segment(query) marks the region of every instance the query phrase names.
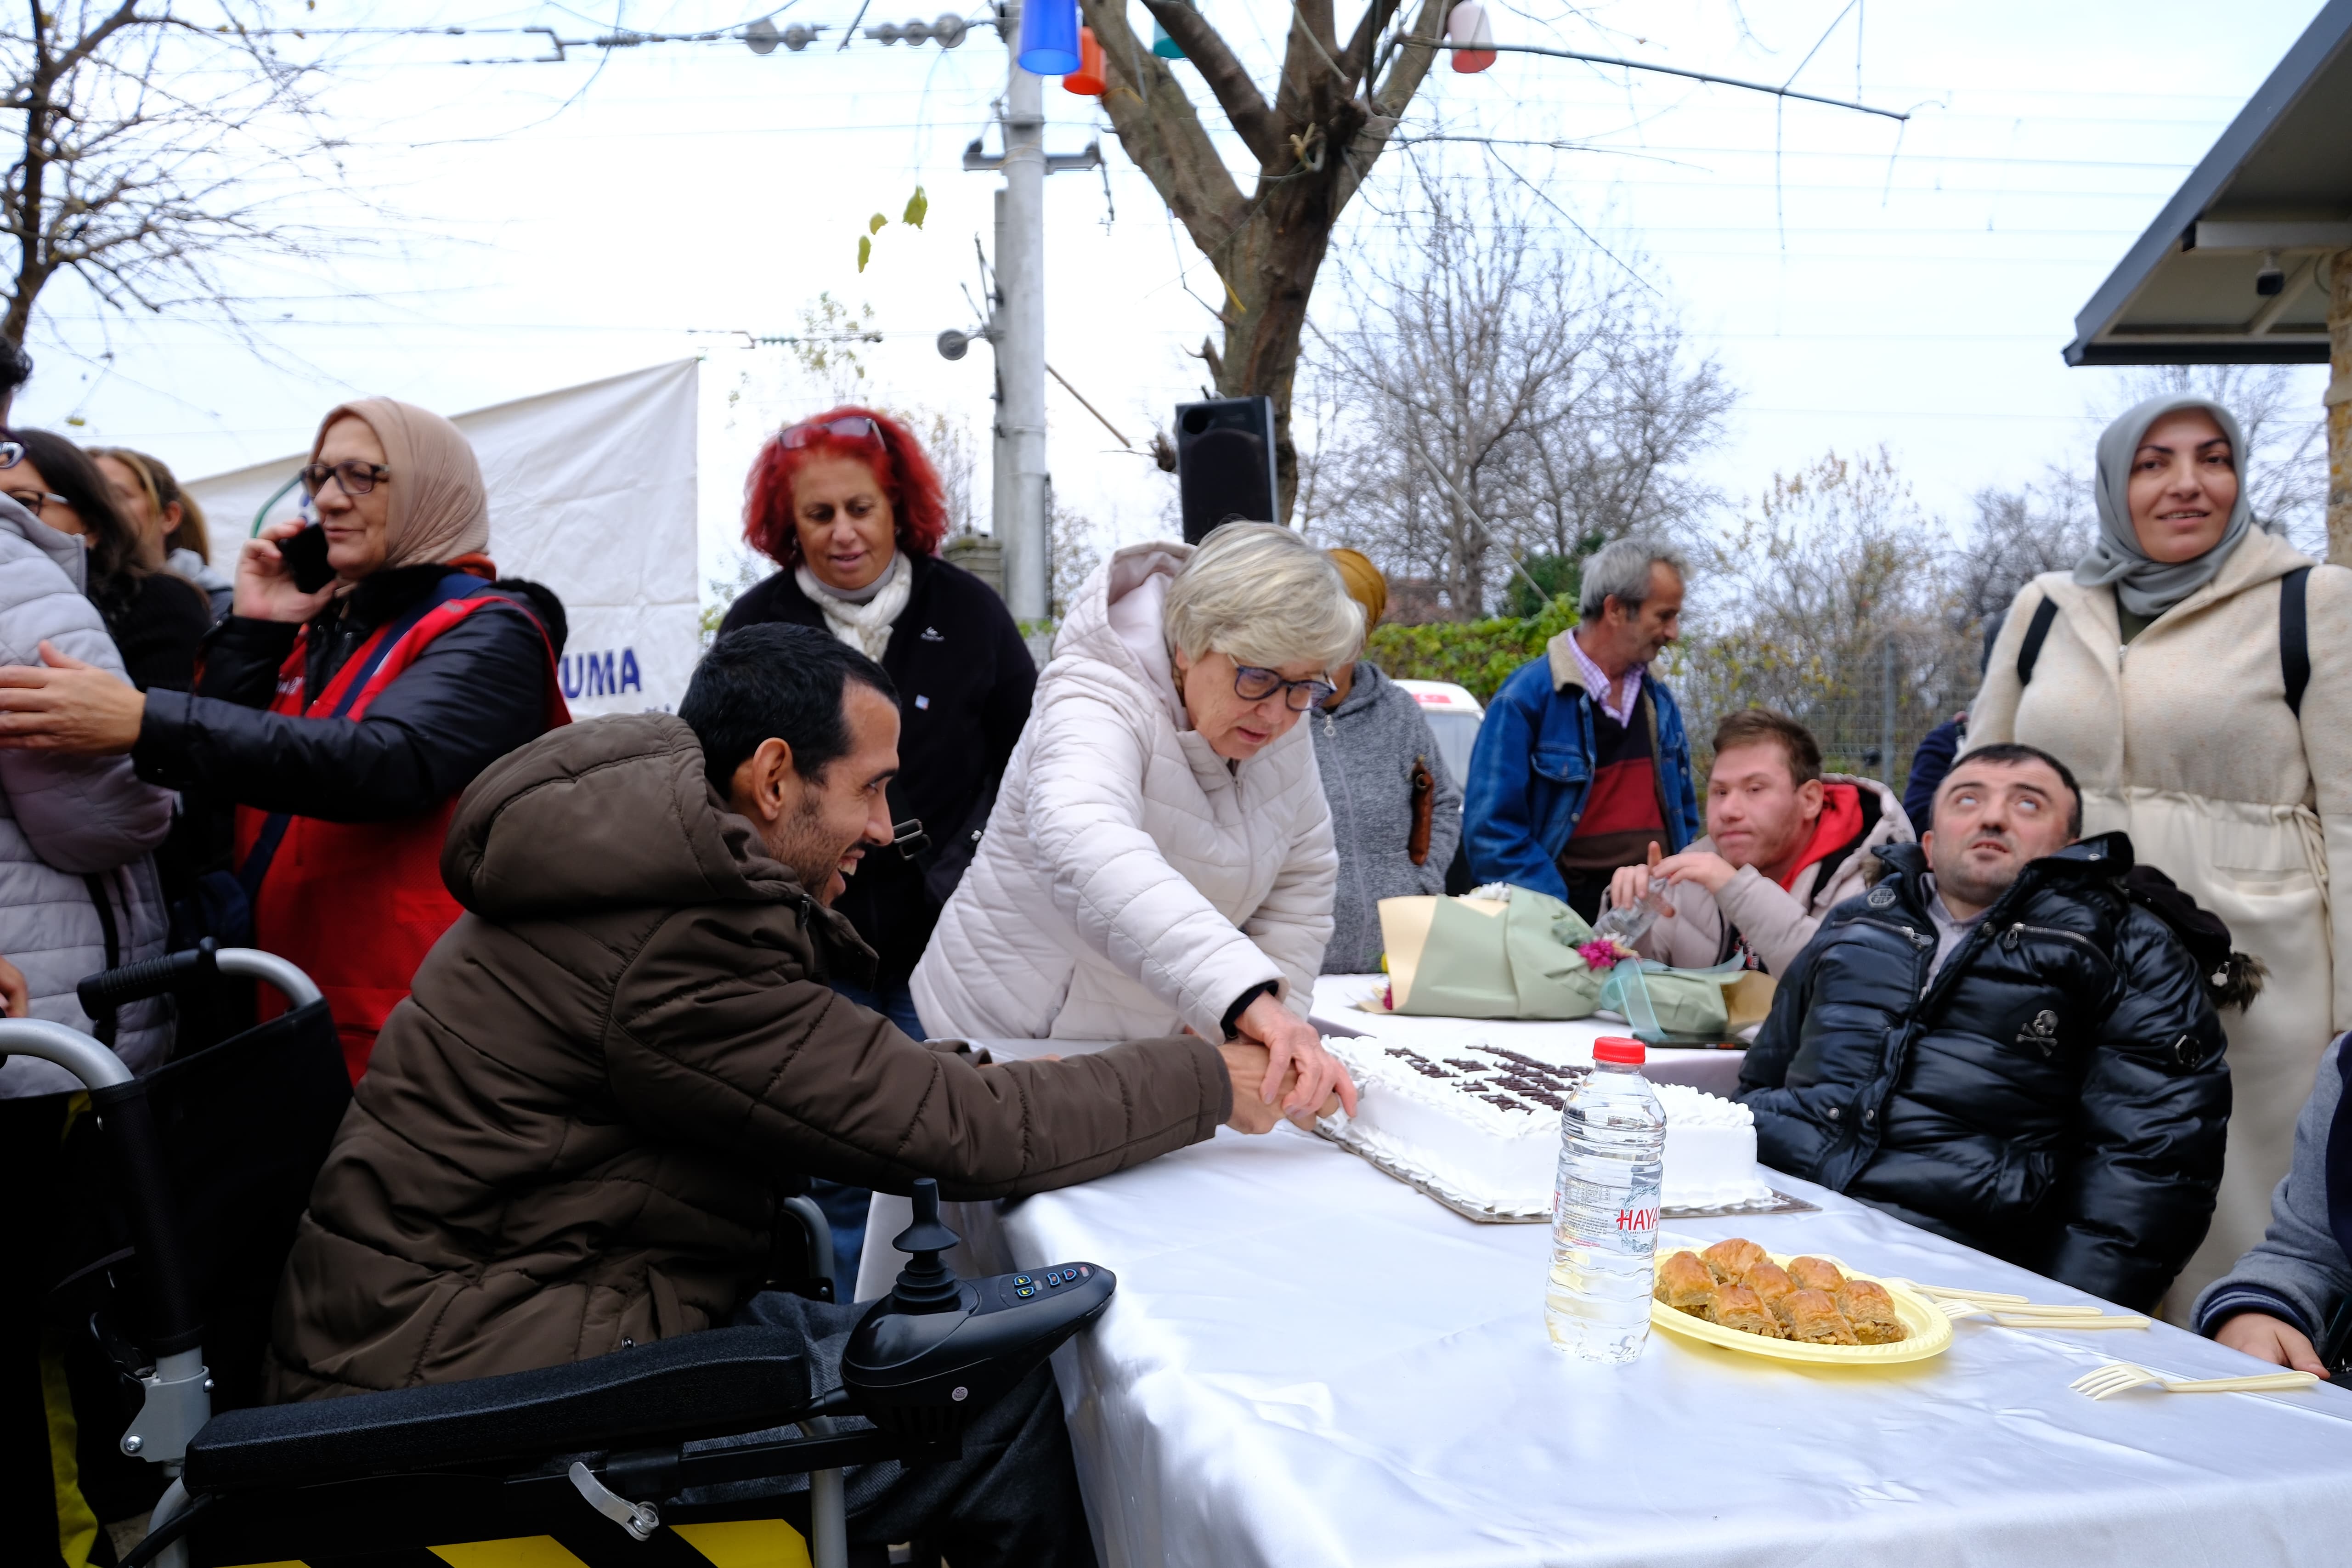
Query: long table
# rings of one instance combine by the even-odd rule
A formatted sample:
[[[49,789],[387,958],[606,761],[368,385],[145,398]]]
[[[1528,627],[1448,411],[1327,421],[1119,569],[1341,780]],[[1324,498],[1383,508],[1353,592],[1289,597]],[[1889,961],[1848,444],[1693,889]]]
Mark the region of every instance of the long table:
[[[1324,1140],[1285,1127],[1258,1139],[1231,1133],[1085,1186],[1013,1202],[947,1205],[965,1270],[1032,1269],[1083,1259],[1115,1270],[1119,1289],[1105,1317],[1055,1356],[1057,1377],[1101,1556],[1107,1565],[1349,1563],[1353,1568],[1696,1568],[1860,1564],[1879,1568],[2340,1563],[2352,1559],[2352,1394],[2329,1387],[2274,1395],[2129,1394],[2098,1404],[2067,1390],[2071,1378],[2118,1356],[2187,1376],[2252,1371],[2246,1358],[2174,1329],[2051,1334],[1962,1321],[1948,1352],[1921,1364],[1877,1370],[1799,1368],[1654,1333],[1641,1360],[1620,1369],[1575,1363],[1549,1347],[1541,1316],[1549,1228],[1469,1222]],[[1828,1253],[1867,1271],[2068,1302],[2087,1298],[1806,1184],[1776,1177],[1820,1213],[1666,1222],[1663,1245],[1747,1235],[1772,1250]],[[880,1226],[861,1296],[887,1281]],[[1070,1047],[992,1042],[1003,1057]]]

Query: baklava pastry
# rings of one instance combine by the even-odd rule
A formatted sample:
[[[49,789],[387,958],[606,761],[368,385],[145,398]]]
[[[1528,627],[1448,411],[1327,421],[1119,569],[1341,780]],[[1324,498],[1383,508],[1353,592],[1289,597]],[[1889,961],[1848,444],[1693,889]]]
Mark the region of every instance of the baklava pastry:
[[[1755,1292],[1769,1309],[1777,1309],[1778,1303],[1797,1288],[1788,1272],[1767,1258],[1749,1269],[1743,1282]]]
[[[1790,1293],[1780,1304],[1782,1337],[1795,1342],[1853,1346],[1860,1342],[1853,1327],[1839,1311],[1832,1298],[1818,1289],[1800,1289]]]
[[[1908,1331],[1897,1314],[1890,1292],[1874,1281],[1850,1279],[1836,1299],[1838,1308],[1848,1321],[1859,1343],[1865,1345],[1894,1343],[1905,1339]]]
[[[1752,1289],[1743,1285],[1731,1284],[1720,1288],[1717,1293],[1711,1321],[1725,1328],[1758,1334],[1766,1338],[1785,1338],[1779,1323]]]
[[[1740,1283],[1757,1264],[1766,1259],[1764,1249],[1753,1241],[1735,1237],[1720,1241],[1707,1247],[1699,1256],[1720,1284]]]
[[[1716,1300],[1717,1286],[1711,1273],[1695,1254],[1686,1250],[1674,1253],[1659,1267],[1654,1297],[1670,1308],[1705,1319]]]
[[[1826,1259],[1808,1255],[1792,1258],[1787,1267],[1788,1272],[1800,1289],[1817,1290],[1833,1299],[1846,1283],[1840,1270]]]

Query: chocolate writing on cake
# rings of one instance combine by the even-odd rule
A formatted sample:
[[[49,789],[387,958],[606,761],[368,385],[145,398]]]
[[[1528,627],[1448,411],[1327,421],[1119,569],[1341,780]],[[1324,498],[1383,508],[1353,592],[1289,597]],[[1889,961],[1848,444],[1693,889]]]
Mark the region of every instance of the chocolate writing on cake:
[[[1485,1045],[1462,1047],[1465,1054],[1434,1061],[1407,1047],[1391,1045],[1384,1052],[1424,1078],[1460,1083],[1463,1093],[1502,1109],[1535,1114],[1536,1105],[1556,1112],[1564,1111],[1567,1096],[1590,1068],[1548,1063],[1517,1052]]]

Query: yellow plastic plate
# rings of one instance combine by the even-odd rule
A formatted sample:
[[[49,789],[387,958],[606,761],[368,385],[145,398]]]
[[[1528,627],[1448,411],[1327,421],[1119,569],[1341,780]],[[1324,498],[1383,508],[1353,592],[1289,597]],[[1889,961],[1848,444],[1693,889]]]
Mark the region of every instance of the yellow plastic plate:
[[[1894,1364],[1926,1360],[1940,1353],[1954,1341],[1952,1321],[1927,1299],[1904,1287],[1839,1264],[1840,1270],[1850,1278],[1874,1280],[1887,1289],[1898,1316],[1909,1331],[1906,1339],[1889,1344],[1848,1346],[1775,1340],[1712,1323],[1651,1300],[1651,1316],[1654,1326],[1677,1335],[1740,1352],[1789,1362],[1861,1366]],[[1767,1254],[1772,1261],[1785,1268],[1793,1255]],[[1655,1260],[1660,1266],[1673,1253],[1663,1250]]]

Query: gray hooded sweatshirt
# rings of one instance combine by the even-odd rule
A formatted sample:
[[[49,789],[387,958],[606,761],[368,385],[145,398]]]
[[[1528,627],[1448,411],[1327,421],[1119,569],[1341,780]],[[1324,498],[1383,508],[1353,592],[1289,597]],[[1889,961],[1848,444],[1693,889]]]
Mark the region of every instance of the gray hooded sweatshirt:
[[[2348,1036],[2339,1036],[2321,1058],[2314,1088],[2296,1121],[2290,1174],[2274,1189],[2272,1221],[2264,1238],[2237,1260],[2226,1275],[2205,1289],[2197,1298],[2191,1321],[2197,1331],[2210,1336],[2231,1317],[2247,1310],[2260,1311],[2295,1324],[2318,1346],[2336,1313],[2352,1299],[2352,1266],[2329,1221],[2327,1148],[2344,1091],[2342,1055]]]
[[[1338,867],[1333,909],[1334,930],[1321,966],[1324,973],[1376,973],[1383,947],[1377,905],[1384,898],[1443,893],[1445,873],[1461,837],[1462,797],[1416,700],[1370,662],[1357,662],[1349,696],[1334,710],[1307,716],[1331,817]],[[1415,759],[1424,759],[1435,782],[1430,845],[1423,864],[1412,864],[1408,844],[1412,820],[1411,780]]]
[[[164,948],[166,920],[151,852],[170,831],[174,796],[136,778],[130,756],[68,757],[0,748],[0,952],[27,978],[31,1016],[93,1032],[74,992],[79,980],[107,966],[110,952],[97,900],[103,897],[115,929],[117,963],[157,957]],[[97,609],[83,593],[87,556],[80,539],[45,526],[15,501],[0,496],[0,664],[38,665],[38,646],[45,638],[62,652],[122,677],[123,664]],[[168,1003],[157,998],[122,1010],[113,1047],[135,1072],[158,1063],[171,1040]],[[66,1092],[82,1086],[61,1068],[20,1055],[0,1064],[0,1099]]]

